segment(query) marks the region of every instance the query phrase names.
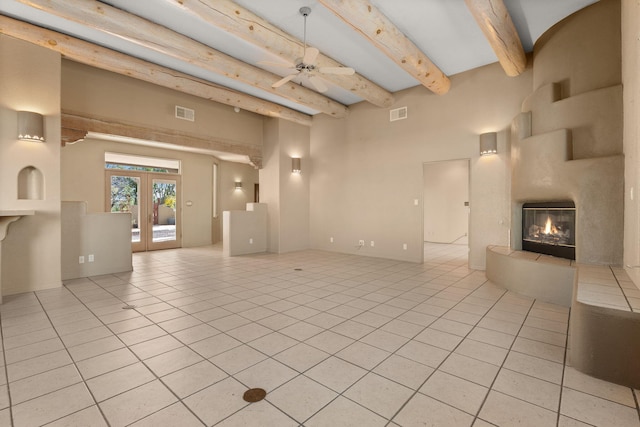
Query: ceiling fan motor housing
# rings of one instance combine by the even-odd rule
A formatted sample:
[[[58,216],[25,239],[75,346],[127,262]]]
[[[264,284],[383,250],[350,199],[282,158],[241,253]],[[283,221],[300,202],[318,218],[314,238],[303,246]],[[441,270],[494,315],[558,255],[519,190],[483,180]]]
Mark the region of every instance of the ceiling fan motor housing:
[[[312,8],[305,6],[299,9],[300,14],[306,17],[310,14]]]

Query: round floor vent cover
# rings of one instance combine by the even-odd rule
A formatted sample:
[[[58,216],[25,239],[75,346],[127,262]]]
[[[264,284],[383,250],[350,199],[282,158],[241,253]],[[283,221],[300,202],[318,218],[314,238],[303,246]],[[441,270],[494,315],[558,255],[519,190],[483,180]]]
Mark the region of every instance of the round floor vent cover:
[[[263,400],[266,395],[266,391],[264,389],[258,388],[253,388],[248,390],[244,393],[243,398],[245,401],[253,403],[253,402],[257,402]]]

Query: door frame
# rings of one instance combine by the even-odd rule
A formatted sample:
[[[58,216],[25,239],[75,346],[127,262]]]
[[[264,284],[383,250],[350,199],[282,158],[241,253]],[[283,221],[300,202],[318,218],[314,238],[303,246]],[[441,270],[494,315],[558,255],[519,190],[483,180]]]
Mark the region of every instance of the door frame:
[[[138,198],[138,208],[140,239],[137,243],[132,241],[132,252],[139,252],[183,247],[182,246],[182,235],[180,199],[181,189],[181,174],[165,173],[120,169],[105,169],[105,212],[111,213],[111,176],[127,176],[139,179]],[[162,242],[153,242],[153,202],[151,193],[152,185],[154,179],[159,180],[170,180],[176,182],[176,239]]]
[[[175,230],[176,236],[175,240],[155,242],[153,240],[153,232],[147,234],[147,251],[166,249],[180,248],[182,234],[180,201],[181,185],[181,178],[179,174],[164,173],[144,172],[147,174],[146,191],[152,190],[152,185],[154,180],[158,180],[175,181],[176,188],[175,215]],[[153,213],[147,212],[148,224],[147,228],[153,230]],[[151,199],[147,205],[147,209],[153,205],[153,200]],[[150,197],[150,191],[146,195]]]

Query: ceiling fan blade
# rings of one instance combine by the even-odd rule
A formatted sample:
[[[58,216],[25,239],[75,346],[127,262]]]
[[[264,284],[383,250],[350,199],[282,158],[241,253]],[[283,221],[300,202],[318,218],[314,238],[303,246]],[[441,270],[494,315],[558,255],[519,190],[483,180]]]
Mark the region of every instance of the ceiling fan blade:
[[[298,72],[291,74],[272,84],[272,88],[277,88],[287,83],[297,76],[298,74]]]
[[[317,91],[322,93],[327,91],[329,89],[328,88],[324,82],[319,78],[315,76],[310,76],[308,80],[309,80],[310,83]]]
[[[319,73],[327,74],[348,75],[352,75],[356,72],[353,68],[345,67],[322,67],[318,68]]]
[[[319,50],[316,48],[311,47],[307,47],[303,58],[303,63],[307,65],[313,65],[319,54]]]
[[[266,61],[260,61],[259,60],[258,65],[270,66],[282,68],[290,68],[295,69],[295,64],[291,63],[284,62]]]

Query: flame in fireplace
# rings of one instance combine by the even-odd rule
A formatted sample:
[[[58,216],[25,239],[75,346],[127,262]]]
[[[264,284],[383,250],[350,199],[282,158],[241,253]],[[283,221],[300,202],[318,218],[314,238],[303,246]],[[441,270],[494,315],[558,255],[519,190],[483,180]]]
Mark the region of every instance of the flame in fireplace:
[[[575,208],[544,209],[536,207],[523,209],[523,242],[529,242],[537,244],[568,246],[575,246],[575,240],[573,235],[575,224]],[[536,249],[524,249],[531,250],[538,252]],[[528,247],[533,248],[533,246]]]

